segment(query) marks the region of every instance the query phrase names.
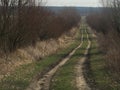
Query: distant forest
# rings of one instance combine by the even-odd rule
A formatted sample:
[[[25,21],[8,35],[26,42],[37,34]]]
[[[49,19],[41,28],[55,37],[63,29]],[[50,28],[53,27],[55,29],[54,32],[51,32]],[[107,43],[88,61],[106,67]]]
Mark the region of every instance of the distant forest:
[[[64,7],[50,6],[46,6],[46,8],[51,10],[57,13],[58,13],[66,8],[71,9],[69,8],[73,8],[77,10],[80,14],[81,15],[89,15],[90,14],[98,12],[97,13],[103,12],[101,11],[105,8],[101,7]]]

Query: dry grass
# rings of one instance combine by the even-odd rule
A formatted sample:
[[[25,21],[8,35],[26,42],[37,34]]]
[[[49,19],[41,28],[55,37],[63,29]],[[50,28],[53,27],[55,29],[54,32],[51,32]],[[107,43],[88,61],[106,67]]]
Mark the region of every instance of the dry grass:
[[[77,31],[76,28],[74,28],[70,30],[70,32],[63,34],[60,38],[56,39],[52,39],[44,41],[37,42],[35,46],[29,46],[24,48],[18,49],[14,52],[10,54],[6,57],[5,55],[0,57],[0,69],[1,67],[0,74],[0,79],[4,77],[5,76],[9,75],[11,72],[15,70],[15,68],[21,65],[30,63],[34,61],[40,60],[45,57],[51,54],[53,54],[60,49],[63,48],[67,47],[72,41],[73,40],[75,39],[77,35]]]

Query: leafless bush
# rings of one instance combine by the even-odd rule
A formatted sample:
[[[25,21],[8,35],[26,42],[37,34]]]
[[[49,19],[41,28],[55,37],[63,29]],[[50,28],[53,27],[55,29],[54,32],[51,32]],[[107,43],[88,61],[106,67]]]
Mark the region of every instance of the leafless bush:
[[[12,52],[18,48],[25,47],[29,45],[35,45],[36,41],[40,40],[44,40],[52,38],[57,38],[63,34],[65,32],[69,30],[73,27],[76,26],[80,19],[80,16],[75,10],[65,10],[59,14],[55,14],[55,13],[50,11],[43,7],[39,6],[37,6],[35,0],[0,0],[1,4],[0,2],[0,52],[3,53],[7,53],[5,54]],[[74,14],[73,12],[74,11]],[[68,13],[70,14],[67,14]]]

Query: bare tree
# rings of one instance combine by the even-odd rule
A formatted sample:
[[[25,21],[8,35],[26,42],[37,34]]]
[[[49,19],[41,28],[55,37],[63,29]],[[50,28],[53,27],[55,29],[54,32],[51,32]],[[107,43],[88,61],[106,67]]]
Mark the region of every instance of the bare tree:
[[[36,41],[40,40],[44,40],[52,38],[57,38],[65,32],[69,30],[73,27],[77,25],[80,19],[80,16],[75,9],[66,9],[63,11],[61,11],[61,14],[56,14],[53,12],[43,7],[39,6],[36,5],[36,0],[0,0],[1,4],[0,2],[0,51],[6,53],[10,54],[8,53],[12,52],[18,48],[23,47],[28,45],[32,45],[36,43]]]

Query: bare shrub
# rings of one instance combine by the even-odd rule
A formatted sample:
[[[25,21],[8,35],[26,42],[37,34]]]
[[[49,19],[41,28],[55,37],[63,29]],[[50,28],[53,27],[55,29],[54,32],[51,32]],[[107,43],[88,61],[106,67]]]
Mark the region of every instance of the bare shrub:
[[[2,53],[9,54],[9,53],[14,51],[19,48],[24,47],[31,45],[35,45],[37,41],[51,39],[51,38],[55,38],[55,39],[59,37],[64,33],[72,28],[72,27],[77,26],[78,23],[80,19],[80,15],[74,10],[65,10],[59,14],[55,14],[55,13],[48,10],[44,7],[38,6],[36,4],[36,0],[0,0],[1,4],[0,2],[0,52]]]

